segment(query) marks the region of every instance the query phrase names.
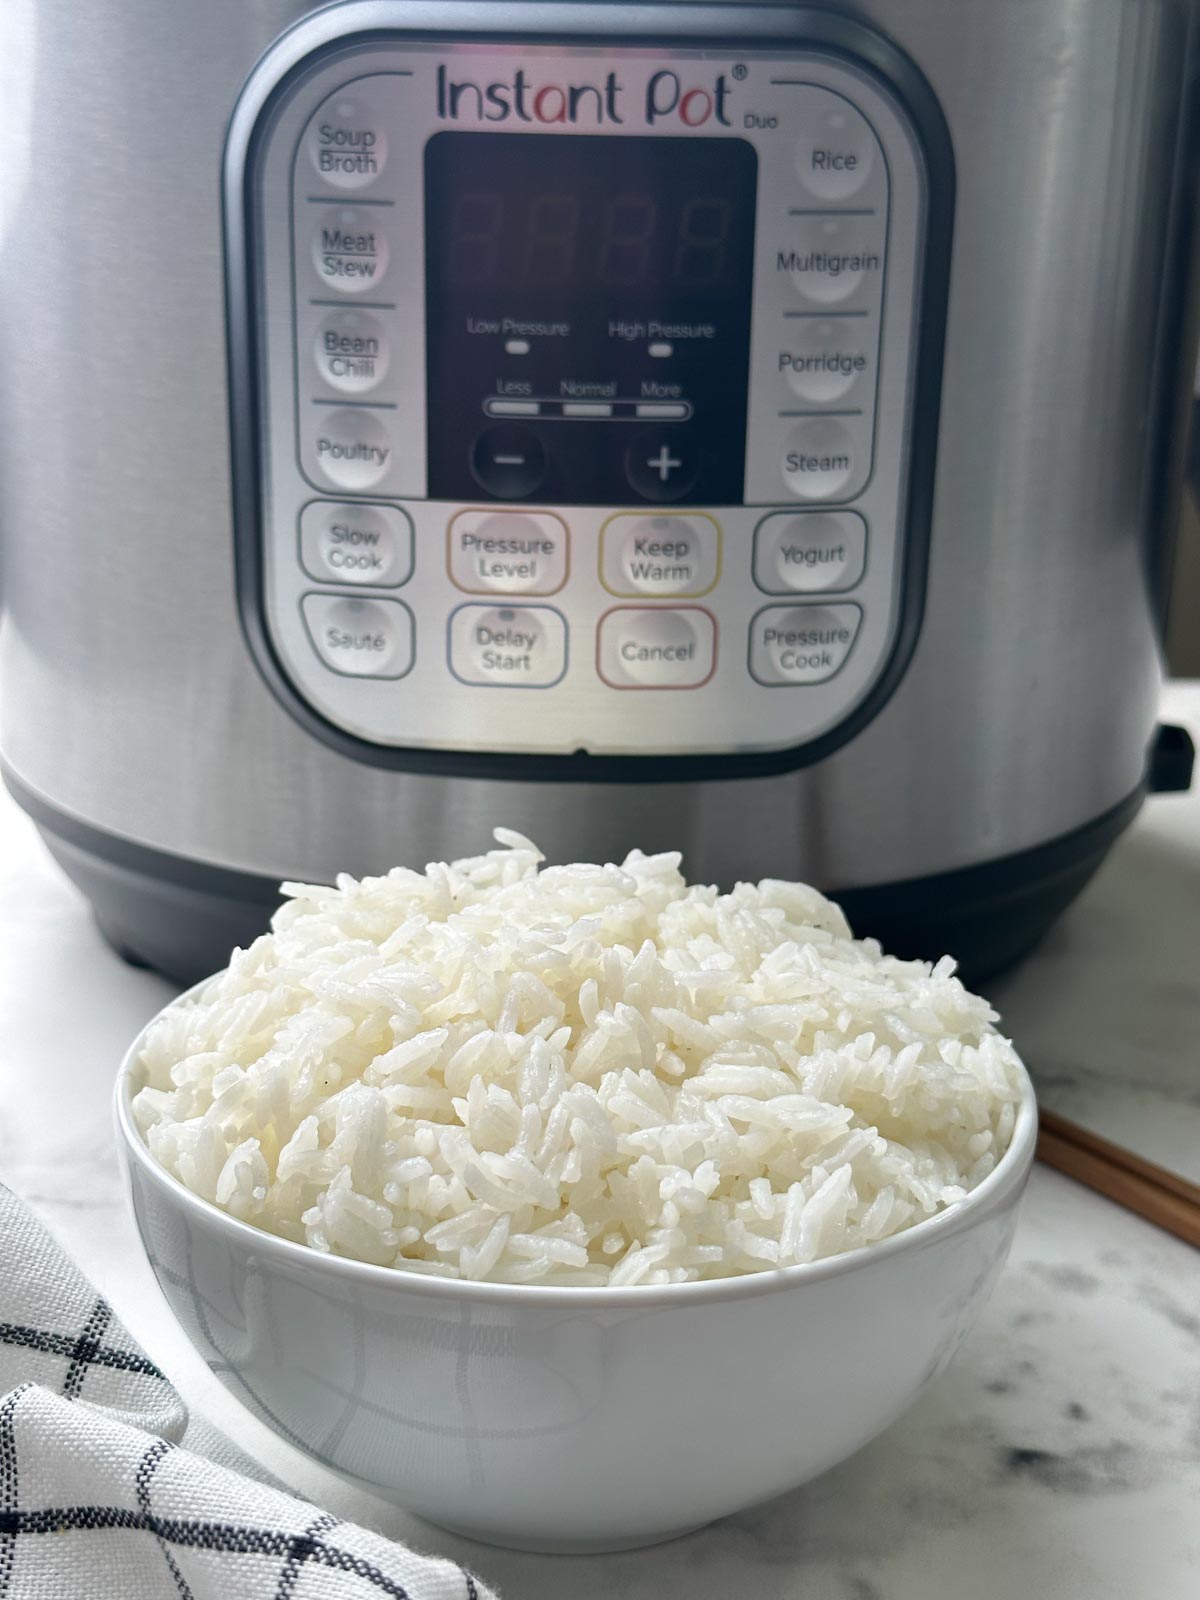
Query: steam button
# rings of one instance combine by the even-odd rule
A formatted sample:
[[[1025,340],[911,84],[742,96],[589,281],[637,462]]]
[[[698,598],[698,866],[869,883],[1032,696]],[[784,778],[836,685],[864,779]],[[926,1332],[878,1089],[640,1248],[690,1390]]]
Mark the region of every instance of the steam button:
[[[343,675],[389,679],[401,678],[412,669],[414,654],[414,634],[412,614],[401,601],[314,593],[303,596],[302,609],[304,621],[316,654],[328,669]]]
[[[865,476],[866,456],[847,427],[834,418],[818,417],[806,421],[794,428],[786,440],[782,464],[784,482],[793,495],[802,500],[817,501],[849,498]]]

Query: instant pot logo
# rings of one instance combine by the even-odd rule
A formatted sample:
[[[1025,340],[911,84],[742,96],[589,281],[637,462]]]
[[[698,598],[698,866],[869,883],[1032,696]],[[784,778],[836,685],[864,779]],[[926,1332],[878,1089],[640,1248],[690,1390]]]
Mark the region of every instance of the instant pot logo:
[[[511,78],[480,83],[470,78],[451,78],[444,64],[437,67],[437,108],[439,119],[450,121],[465,119],[493,123],[513,121],[538,124],[626,125],[627,115],[644,121],[648,127],[679,126],[696,129],[710,122],[731,126],[727,113],[730,84],[724,72],[703,83],[688,80],[671,68],[653,72],[638,105],[633,105],[616,73],[611,71],[598,83],[529,82],[524,69],[517,69]]]

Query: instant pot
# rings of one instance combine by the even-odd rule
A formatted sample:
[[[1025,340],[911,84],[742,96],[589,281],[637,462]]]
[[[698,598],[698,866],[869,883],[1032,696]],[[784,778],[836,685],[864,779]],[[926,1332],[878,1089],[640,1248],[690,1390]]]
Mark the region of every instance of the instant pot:
[[[6,329],[0,388],[0,527],[3,543],[0,743],[6,780],[122,952],[188,980],[264,928],[281,878],[322,880],[482,849],[498,822],[528,832],[554,861],[680,848],[694,880],[801,876],[841,896],[858,930],[981,974],[1015,957],[1084,883],[1148,790],[1188,782],[1191,750],[1178,730],[1156,728],[1161,625],[1194,345],[1188,291],[1194,178],[1195,7],[1181,0],[885,0],[830,5],[358,0],[314,10],[283,0],[164,8],[154,0],[8,0],[9,79],[0,196]]]

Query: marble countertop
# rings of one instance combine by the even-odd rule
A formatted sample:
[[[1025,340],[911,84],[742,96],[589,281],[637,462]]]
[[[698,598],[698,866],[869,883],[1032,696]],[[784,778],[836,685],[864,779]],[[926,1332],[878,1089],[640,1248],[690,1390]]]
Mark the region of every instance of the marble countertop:
[[[33,1205],[180,1388],[195,1418],[189,1442],[210,1449],[215,1428],[303,1496],[420,1547],[456,1555],[513,1600],[676,1600],[1026,1600],[1196,1600],[1200,1552],[1200,1254],[1051,1171],[1035,1169],[1011,1262],[985,1314],[952,1366],[903,1420],[841,1467],[801,1490],[671,1545],[621,1556],[551,1559],[494,1550],[447,1536],[344,1484],[270,1433],[217,1384],[171,1318],[146,1265],[118,1179],[109,1104],[113,1072],[130,1038],[173,991],[164,980],[126,966],[100,941],[81,899],[52,865],[32,827],[0,791],[0,1177]],[[1031,959],[990,990],[1047,1103],[1156,1159],[1200,1176],[1200,784],[1193,795],[1152,798],[1089,888]],[[1200,741],[1200,683],[1170,687],[1163,715],[1188,722]]]

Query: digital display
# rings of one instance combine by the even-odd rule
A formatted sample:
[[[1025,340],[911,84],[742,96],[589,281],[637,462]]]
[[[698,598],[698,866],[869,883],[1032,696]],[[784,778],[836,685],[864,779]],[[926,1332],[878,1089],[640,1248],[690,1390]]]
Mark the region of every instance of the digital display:
[[[448,131],[429,139],[425,165],[430,494],[440,499],[494,492],[496,498],[538,498],[561,503],[620,503],[641,497],[726,503],[741,500],[757,171],[755,149],[739,138],[495,134]],[[528,452],[520,473],[492,472],[474,450],[487,420],[516,419],[494,449],[510,464],[520,449],[511,430],[527,436]],[[630,432],[638,422],[659,421],[659,432],[633,445]],[[658,484],[650,463],[665,443],[667,465]],[[645,412],[657,402],[666,407],[658,418]]]

